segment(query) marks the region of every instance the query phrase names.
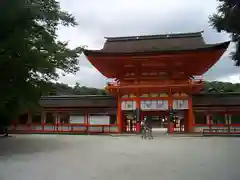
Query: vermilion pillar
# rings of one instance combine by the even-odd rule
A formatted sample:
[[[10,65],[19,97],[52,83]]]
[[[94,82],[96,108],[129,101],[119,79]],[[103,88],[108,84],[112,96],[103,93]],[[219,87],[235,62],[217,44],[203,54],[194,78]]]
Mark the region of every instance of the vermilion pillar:
[[[231,124],[231,119],[232,115],[230,114],[228,114],[228,122],[230,126]]]
[[[229,125],[227,124],[229,124],[229,120],[228,117],[229,117],[227,113],[225,113],[225,124]]]
[[[137,115],[136,124],[136,132],[139,133],[140,131],[140,127],[141,129],[140,124],[140,100],[139,96],[136,100],[136,107],[137,109],[136,114],[137,112],[136,117]]]
[[[41,116],[41,120],[42,130],[44,130],[44,128],[46,121],[46,112],[44,111],[42,111]]]
[[[27,124],[30,125],[32,124],[32,113],[28,111],[28,117]]]
[[[55,124],[57,132],[59,129],[60,121],[58,113],[58,111],[54,113]]]
[[[118,133],[121,133],[123,128],[122,112],[121,105],[121,100],[119,97],[118,99],[117,114],[117,119],[118,129]]]
[[[87,133],[89,128],[88,125],[89,125],[88,118],[88,110],[85,110],[84,113],[84,120],[85,132]]]
[[[169,92],[168,97],[168,110],[169,114],[167,115],[169,115],[168,119],[168,123],[167,127],[168,129],[168,133],[173,133],[174,129],[173,128],[173,122],[172,124],[170,117],[171,119],[170,115],[170,112],[174,111],[173,110],[173,101],[172,94],[173,93]]]
[[[186,132],[193,132],[193,129],[194,117],[192,105],[192,97],[189,97],[188,102],[188,108],[189,106],[188,112],[188,116],[187,121],[188,119],[187,123]]]

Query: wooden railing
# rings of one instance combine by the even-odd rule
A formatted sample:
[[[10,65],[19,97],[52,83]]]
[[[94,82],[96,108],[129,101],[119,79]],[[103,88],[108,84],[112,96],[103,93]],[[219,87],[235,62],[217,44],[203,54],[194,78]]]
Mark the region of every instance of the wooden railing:
[[[10,133],[85,133],[89,134],[94,133],[117,133],[118,131],[118,125],[116,124],[45,124],[39,124],[41,123],[37,124],[13,125],[9,128]]]
[[[236,135],[240,135],[240,126],[238,125],[225,125],[221,126],[212,126],[214,127],[210,126],[209,128],[204,128],[202,132],[203,134],[203,136],[209,136],[226,135],[231,136]]]

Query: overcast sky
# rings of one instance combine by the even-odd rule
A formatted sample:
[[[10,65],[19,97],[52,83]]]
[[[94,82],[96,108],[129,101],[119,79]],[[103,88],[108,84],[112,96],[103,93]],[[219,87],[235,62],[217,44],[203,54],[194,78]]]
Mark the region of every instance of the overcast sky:
[[[145,0],[66,0],[60,0],[61,6],[62,8],[75,16],[79,24],[80,25],[74,28],[60,28],[59,33],[59,38],[65,41],[69,41],[69,47],[75,47],[81,45],[87,45],[89,49],[98,49],[102,48],[104,41],[104,37],[109,36],[149,35],[167,33],[177,33],[194,32],[204,30],[203,35],[206,43],[215,43],[229,40],[229,36],[226,34],[219,34],[209,26],[208,19],[209,15],[216,11],[217,4],[217,0],[208,0],[207,3],[203,3],[203,0],[153,0],[149,1]],[[68,84],[73,85],[77,82],[85,86],[103,88],[107,81],[87,60],[84,56],[80,56],[80,71],[75,75],[68,75],[60,78],[61,81]],[[234,67],[232,62],[228,56],[231,46],[215,66],[208,71],[205,75],[205,80],[215,80],[239,82],[240,68]]]

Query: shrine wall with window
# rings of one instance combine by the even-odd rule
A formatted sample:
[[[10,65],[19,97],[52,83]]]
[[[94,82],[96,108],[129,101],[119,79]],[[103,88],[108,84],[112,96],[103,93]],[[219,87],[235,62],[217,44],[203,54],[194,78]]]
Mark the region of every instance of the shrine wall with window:
[[[28,123],[28,114],[26,113],[21,115],[20,115],[18,119],[18,124],[23,124],[21,125],[26,124]]]
[[[58,114],[60,123],[63,124],[69,124],[70,122],[70,117],[69,113],[65,112],[62,112]]]
[[[32,119],[32,123],[40,124],[42,120],[41,117],[41,113],[35,113],[34,115],[33,113]]]
[[[205,113],[203,112],[194,112],[195,122],[195,124],[199,125],[200,124],[204,124],[202,125],[207,124],[208,124],[207,121],[207,117]]]
[[[117,124],[117,116],[112,114],[111,116],[110,114],[110,124]]]
[[[78,111],[73,111],[69,113],[69,123],[72,124],[85,124],[85,112],[82,110]]]
[[[56,124],[55,114],[52,112],[47,112],[46,115],[45,123],[48,124]]]
[[[240,115],[238,114],[232,114],[231,117],[231,124],[240,124]]]
[[[106,114],[91,113],[93,114],[89,114],[88,123],[94,125],[109,125],[110,123],[110,116]]]
[[[225,118],[225,114],[219,113],[213,113],[211,116],[212,123],[213,125],[216,124],[225,124],[226,122]]]

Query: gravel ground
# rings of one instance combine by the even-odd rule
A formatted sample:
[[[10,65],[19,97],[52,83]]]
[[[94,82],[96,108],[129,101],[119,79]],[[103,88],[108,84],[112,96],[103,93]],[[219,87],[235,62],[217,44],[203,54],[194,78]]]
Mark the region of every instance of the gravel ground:
[[[142,140],[137,136],[112,137],[110,136],[87,136],[47,135],[18,135],[8,138],[0,138],[0,180],[74,180],[78,179],[83,180],[148,180],[157,180],[161,179],[166,180],[238,180],[240,179],[240,138],[200,137],[171,137],[167,136],[157,137],[153,140]]]

